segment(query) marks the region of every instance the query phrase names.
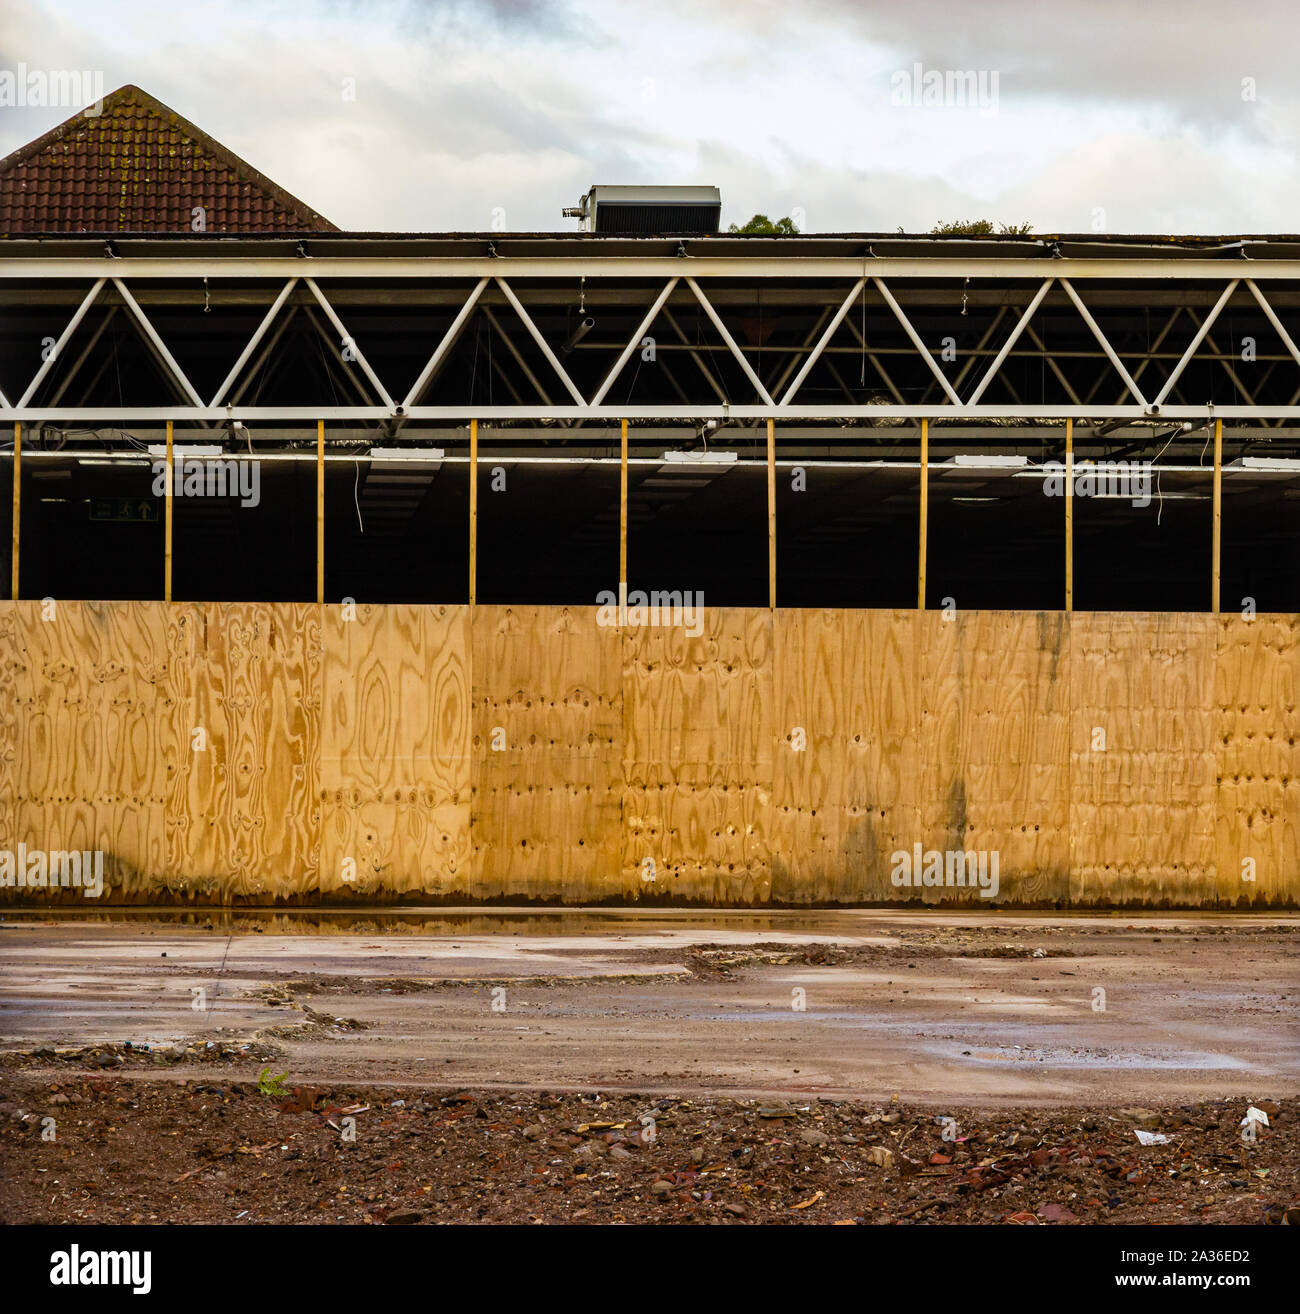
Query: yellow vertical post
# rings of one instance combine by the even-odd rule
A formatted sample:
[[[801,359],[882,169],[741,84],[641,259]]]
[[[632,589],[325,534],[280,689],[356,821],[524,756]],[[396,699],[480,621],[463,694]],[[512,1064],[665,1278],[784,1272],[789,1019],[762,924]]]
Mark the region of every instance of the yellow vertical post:
[[[628,499],[628,421],[624,418],[621,422],[620,488],[620,532],[619,583],[618,598],[620,617],[625,613],[627,592]]]
[[[924,611],[926,606],[927,539],[928,535],[928,419],[922,419],[921,426],[920,518],[918,574],[918,609]]]
[[[12,510],[12,537],[11,598],[16,601],[19,597],[20,554],[21,452],[21,422],[14,422],[14,456]]]
[[[173,462],[174,424],[169,420],[166,424],[166,448],[164,530],[165,561],[164,566],[164,601],[168,603],[172,602],[173,560],[173,513],[174,509]]]
[[[1217,615],[1220,611],[1222,480],[1222,436],[1223,422],[1219,419],[1215,421],[1214,442],[1213,522],[1212,573],[1212,612]]]
[[[323,605],[325,600],[325,491],[324,468],[324,444],[325,424],[323,420],[318,420],[316,474],[317,496],[316,581],[317,603]]]
[[[472,608],[476,602],[477,534],[478,441],[478,424],[476,418],[470,422],[469,515],[469,576],[468,581],[469,603]]]
[[[1073,419],[1066,419],[1066,476],[1065,499],[1065,612],[1072,612],[1073,606]]]
[[[770,417],[767,421],[767,473],[768,495],[768,543],[769,609],[775,609],[777,590],[776,518],[775,452],[774,420]]]

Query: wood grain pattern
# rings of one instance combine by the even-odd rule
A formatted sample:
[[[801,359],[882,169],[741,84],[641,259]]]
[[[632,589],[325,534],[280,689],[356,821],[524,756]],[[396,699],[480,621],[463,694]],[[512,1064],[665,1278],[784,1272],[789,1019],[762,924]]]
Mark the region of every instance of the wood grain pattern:
[[[372,606],[368,607],[276,604],[29,602],[0,602],[0,848],[103,849],[111,902],[487,898],[685,900],[722,904],[892,902],[891,854],[912,847],[999,851],[1002,902],[1276,905],[1300,897],[1300,617],[1163,614],[964,613],[707,609],[697,638],[678,626],[598,627],[589,608]],[[1243,858],[1254,859],[1256,880],[1241,881]]]
[[[342,605],[324,608],[324,702],[320,782],[322,817],[321,892],[328,897],[470,896],[471,859],[470,652],[469,608],[461,606],[356,606],[354,620]]]
[[[926,850],[998,854],[999,884],[995,903],[1063,902],[1069,896],[1069,619],[1063,612],[925,612],[920,619],[921,681],[919,840]],[[927,902],[952,900],[954,892],[946,887],[923,890]]]
[[[1296,899],[1300,879],[1300,619],[1293,616],[1259,615],[1249,621],[1239,616],[1219,618],[1215,681],[1215,749],[1217,788],[1216,849],[1218,898],[1231,903],[1272,904]]]
[[[1214,672],[1218,626],[1213,615],[1076,613],[1071,618],[1071,666],[1073,685],[1071,716],[1071,902],[1082,903],[1175,901],[1197,905],[1214,899],[1217,889],[1215,834]]]
[[[473,793],[474,889],[476,897],[599,900],[616,892],[621,861],[622,741],[621,635],[617,628],[597,625],[597,608],[478,605],[473,616]]]
[[[18,752],[20,725],[24,723],[26,714],[19,707],[19,682],[23,679],[26,659],[25,648],[19,639],[18,606],[0,602],[0,845],[13,849],[17,841],[17,797],[19,785]]]
[[[623,629],[624,767],[622,891],[627,898],[671,897],[725,903],[765,902],[770,897],[771,875],[767,830],[772,790],[773,750],[773,662],[771,613],[766,609],[704,608],[698,638],[681,626],[630,626]]]
[[[162,607],[140,603],[47,603],[34,601],[8,604],[12,690],[16,721],[12,735],[11,806],[3,815],[1,843],[11,850],[19,842],[36,849],[103,851],[105,899],[128,900],[154,890],[164,865],[164,812],[167,792],[165,726],[154,713],[169,679],[170,659]],[[75,900],[83,897],[71,890],[62,897]]]
[[[917,612],[786,610],[775,615],[776,718],[775,792],[772,824],[773,899],[791,903],[880,901],[896,897],[890,878],[893,852],[911,848],[918,834],[916,789],[919,769]]]
[[[321,749],[320,708],[321,662],[320,609],[312,604],[203,603],[174,605],[173,645],[175,710],[172,716],[175,768],[169,820],[168,882],[184,893],[254,900],[314,898],[319,888],[320,812],[317,796]]]

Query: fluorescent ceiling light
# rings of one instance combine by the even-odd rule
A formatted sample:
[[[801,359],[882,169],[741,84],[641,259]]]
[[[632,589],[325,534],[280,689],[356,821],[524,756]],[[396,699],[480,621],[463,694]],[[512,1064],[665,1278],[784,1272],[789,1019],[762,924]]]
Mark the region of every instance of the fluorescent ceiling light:
[[[207,444],[173,444],[173,459],[179,456],[192,456],[198,458],[222,457],[223,451],[221,445]],[[150,456],[166,460],[167,449],[165,444],[149,444],[147,449]]]
[[[682,488],[691,486],[702,487],[736,466],[738,458],[736,452],[710,451],[701,452],[665,451],[656,472],[659,475],[671,474],[675,477],[672,481],[656,480],[661,486],[666,482],[671,482]],[[696,481],[680,480],[680,473],[685,471],[699,472],[704,478]],[[648,480],[642,482],[642,488],[648,484]]]
[[[444,458],[444,449],[436,448],[387,447],[371,447],[367,458],[372,462],[412,464],[439,464]]]
[[[667,464],[692,465],[730,465],[738,460],[736,452],[707,451],[703,452],[665,451],[661,460]]]
[[[1025,471],[1028,465],[1028,458],[1022,455],[962,454],[953,457],[946,461],[937,463],[932,467],[938,474],[947,479],[975,478],[980,479],[999,474],[1014,475]]]
[[[1275,457],[1243,456],[1229,463],[1226,468],[1230,469],[1234,468],[1251,471],[1277,473],[1300,473],[1300,459]]]
[[[952,467],[986,470],[1021,469],[1028,465],[1028,459],[1025,455],[984,454],[960,454],[941,464]]]
[[[1149,503],[1153,505],[1161,501],[1176,500],[1192,500],[1201,501],[1210,500],[1210,494],[1179,491],[1161,491],[1148,488],[1142,491],[1140,501],[1149,498]],[[1112,492],[1096,492],[1088,495],[1094,500],[1112,500],[1130,502],[1135,500],[1136,493]]]

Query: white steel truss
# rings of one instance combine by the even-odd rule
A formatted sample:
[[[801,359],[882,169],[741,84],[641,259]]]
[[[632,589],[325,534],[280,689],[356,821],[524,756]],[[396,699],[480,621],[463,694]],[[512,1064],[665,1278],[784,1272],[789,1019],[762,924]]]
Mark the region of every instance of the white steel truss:
[[[51,289],[78,278],[91,286],[21,391],[0,392],[0,420],[38,424],[327,420],[398,425],[407,421],[758,420],[812,421],[912,419],[1204,419],[1208,403],[1179,388],[1198,352],[1226,370],[1246,404],[1213,405],[1215,415],[1237,420],[1300,420],[1300,387],[1286,403],[1261,401],[1259,391],[1273,369],[1300,366],[1300,347],[1263,289],[1281,281],[1300,287],[1300,260],[1255,261],[1247,278],[1224,259],[994,259],[786,257],[518,257],[356,257],[0,258],[0,289],[19,276]],[[206,277],[280,286],[250,337],[206,403],[131,288]],[[582,279],[585,295],[595,295],[603,280],[654,279],[657,289],[610,365],[585,393],[525,302],[560,279]],[[443,304],[456,306],[454,316],[407,387],[391,389],[346,327],[344,316],[365,279],[445,284]],[[109,319],[123,306],[176,395],[142,407],[70,405],[69,376],[40,404],[36,399],[87,315],[110,286],[118,296],[71,366],[73,376],[92,358]],[[340,362],[358,396],[355,404],[258,405],[243,401],[248,383],[277,351],[287,322],[301,308],[310,320],[321,313],[344,351]],[[945,277],[1014,293],[1015,322],[994,347],[1012,306],[1004,303],[951,377],[907,310],[911,283]],[[813,327],[777,347],[777,364],[742,346],[721,312],[737,282],[758,287],[775,279],[784,291],[816,283],[826,304],[806,305]],[[477,310],[501,337],[511,360],[491,363],[513,401],[508,405],[422,403]],[[707,382],[713,401],[688,402],[675,374],[665,371],[675,402],[616,402],[610,394],[660,316],[674,335],[659,347],[689,354]],[[1168,319],[1131,371],[1088,303],[1087,284],[1099,279],[1132,288],[1132,305],[1173,306]],[[1234,296],[1255,302],[1286,349],[1250,387],[1210,334]],[[1053,354],[1032,322],[1050,294],[1062,306],[1058,287],[1080,316],[1097,349]],[[746,382],[732,391],[673,316],[686,288],[727,350],[718,353]],[[1015,355],[1039,356],[1069,400],[1064,404],[1024,404],[1003,367]],[[1182,313],[1189,314],[1196,331],[1151,398],[1141,388],[1142,377]],[[857,399],[837,367],[835,353],[850,349],[870,363],[889,393],[868,403]],[[491,286],[497,310],[508,305],[566,396],[560,401],[507,333],[485,295]],[[903,334],[891,344],[864,334],[854,310],[871,293]],[[1090,389],[1062,369],[1065,355],[1094,357],[1103,368]],[[808,400],[808,380],[820,363],[845,400]],[[890,362],[922,362],[924,383],[909,401]],[[1178,302],[1170,281],[1199,288],[1206,313]],[[1011,403],[985,401],[995,380],[1014,398]],[[1123,385],[1113,402],[1093,402],[1110,381]],[[511,361],[536,398],[506,372]]]

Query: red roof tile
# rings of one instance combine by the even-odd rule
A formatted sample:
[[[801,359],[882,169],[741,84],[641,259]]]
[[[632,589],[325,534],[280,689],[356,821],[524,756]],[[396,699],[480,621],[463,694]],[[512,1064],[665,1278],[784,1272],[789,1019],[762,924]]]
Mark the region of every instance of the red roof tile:
[[[0,161],[0,234],[74,232],[114,233],[191,231],[196,206],[204,209],[207,232],[242,233],[337,231],[336,227],[161,102],[129,84],[105,97],[98,116],[87,109]]]

